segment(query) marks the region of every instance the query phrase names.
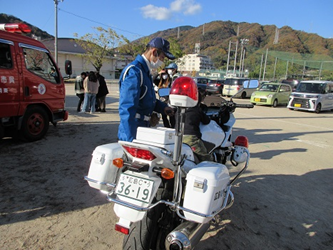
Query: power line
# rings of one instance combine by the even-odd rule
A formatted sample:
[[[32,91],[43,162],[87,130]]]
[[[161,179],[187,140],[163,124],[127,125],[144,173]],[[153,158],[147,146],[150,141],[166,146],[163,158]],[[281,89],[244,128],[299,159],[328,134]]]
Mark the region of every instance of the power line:
[[[88,21],[102,25],[110,28],[118,30],[124,32],[129,33],[133,35],[136,35],[140,37],[143,37],[143,35],[129,31],[117,28],[113,26],[108,25],[100,22],[96,21],[93,20],[76,14],[59,8],[59,10],[66,13],[82,19],[88,20]]]

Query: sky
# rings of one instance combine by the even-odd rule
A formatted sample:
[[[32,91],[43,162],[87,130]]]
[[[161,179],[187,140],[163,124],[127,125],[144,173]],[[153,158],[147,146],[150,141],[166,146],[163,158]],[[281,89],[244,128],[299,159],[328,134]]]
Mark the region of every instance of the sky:
[[[54,36],[56,24],[55,19],[55,1],[58,2],[58,38],[73,38],[75,33],[80,37],[88,33],[96,33],[94,27],[112,28],[117,34],[124,36],[131,41],[155,33],[155,32],[186,25],[197,27],[213,21],[225,21],[255,23],[263,25],[275,25],[279,28],[288,26],[295,30],[311,33],[315,33],[325,38],[333,38],[333,0],[259,0],[251,1],[239,0],[235,1],[225,0],[154,0],[122,0],[118,1],[108,0],[27,0],[0,0],[0,13],[12,15],[41,29]]]

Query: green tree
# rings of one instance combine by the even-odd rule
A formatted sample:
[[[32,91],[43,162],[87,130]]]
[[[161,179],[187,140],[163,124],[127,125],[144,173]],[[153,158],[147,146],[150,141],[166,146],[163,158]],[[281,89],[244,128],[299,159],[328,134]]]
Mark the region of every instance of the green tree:
[[[101,27],[93,27],[97,32],[93,34],[89,33],[79,38],[77,33],[74,34],[75,39],[76,43],[80,45],[86,52],[82,57],[86,58],[89,62],[93,65],[97,72],[99,72],[105,61],[110,60],[114,54],[115,48],[122,45],[127,39],[123,36],[118,34],[113,30],[111,28],[105,29]]]
[[[149,41],[149,39],[147,36],[146,38],[140,39],[136,41],[132,42],[131,43],[128,39],[124,39],[125,43],[125,44],[119,47],[119,52],[123,54],[129,55],[133,57],[133,59],[137,56],[135,55],[141,54],[144,52]]]
[[[141,54],[145,51],[146,47],[150,40],[149,37],[145,37],[147,38],[140,39],[136,41],[132,42],[131,43],[128,39],[124,39],[125,43],[123,46],[119,47],[119,52],[123,54],[130,55],[134,58],[136,55]],[[170,52],[177,58],[181,58],[184,54],[179,43],[178,43],[176,39],[172,38],[167,38],[170,43]],[[168,65],[171,61],[166,58],[165,64]]]

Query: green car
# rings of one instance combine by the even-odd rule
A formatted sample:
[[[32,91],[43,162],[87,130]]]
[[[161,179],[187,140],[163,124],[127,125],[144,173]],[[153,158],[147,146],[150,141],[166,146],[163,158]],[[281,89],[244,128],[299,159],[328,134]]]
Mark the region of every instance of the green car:
[[[255,105],[257,104],[260,105],[267,105],[275,107],[279,105],[279,104],[283,104],[287,105],[289,100],[289,97],[292,91],[292,89],[290,85],[281,83],[264,83],[254,92],[252,93],[251,98],[251,103]]]

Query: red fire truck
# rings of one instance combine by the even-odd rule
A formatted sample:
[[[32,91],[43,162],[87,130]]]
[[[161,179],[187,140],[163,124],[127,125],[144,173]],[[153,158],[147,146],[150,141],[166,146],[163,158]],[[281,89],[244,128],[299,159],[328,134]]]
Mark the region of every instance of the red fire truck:
[[[48,130],[50,121],[55,126],[57,122],[67,120],[68,116],[68,112],[64,109],[65,97],[65,88],[62,76],[49,51],[42,43],[19,33],[26,33],[31,32],[30,28],[25,24],[0,24],[0,138],[18,135],[26,141],[35,141],[44,137]]]

